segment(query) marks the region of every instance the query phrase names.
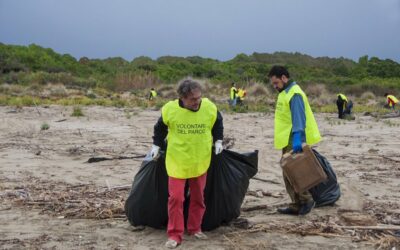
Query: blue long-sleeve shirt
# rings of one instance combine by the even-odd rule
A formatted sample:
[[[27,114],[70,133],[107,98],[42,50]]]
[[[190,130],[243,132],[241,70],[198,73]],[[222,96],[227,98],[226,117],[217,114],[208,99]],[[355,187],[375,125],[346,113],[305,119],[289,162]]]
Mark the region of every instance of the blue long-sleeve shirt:
[[[305,127],[306,123],[305,108],[303,99],[301,95],[299,94],[295,94],[292,98],[290,102],[291,115],[292,121],[292,134],[296,132],[301,132],[302,136],[301,135],[302,141],[303,142],[305,142]],[[290,81],[288,85],[284,90],[287,94],[291,88],[297,83],[293,81]]]

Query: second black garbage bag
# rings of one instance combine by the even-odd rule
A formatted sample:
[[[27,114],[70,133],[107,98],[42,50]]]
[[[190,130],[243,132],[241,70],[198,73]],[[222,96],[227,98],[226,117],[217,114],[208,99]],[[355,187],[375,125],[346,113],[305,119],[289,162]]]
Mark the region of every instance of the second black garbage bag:
[[[340,198],[341,194],[340,187],[335,173],[331,165],[327,159],[313,148],[313,152],[320,163],[323,169],[327,176],[327,180],[321,183],[314,187],[309,190],[312,195],[317,207],[325,206],[328,205],[332,205]]]
[[[253,177],[257,172],[258,168],[258,150],[251,153],[241,154],[233,151],[225,150],[221,154],[213,156],[210,167],[207,174],[207,181],[204,193],[206,209],[203,219],[202,228],[205,231],[214,229],[222,224],[227,223],[240,216],[240,209],[249,185],[249,179]]]

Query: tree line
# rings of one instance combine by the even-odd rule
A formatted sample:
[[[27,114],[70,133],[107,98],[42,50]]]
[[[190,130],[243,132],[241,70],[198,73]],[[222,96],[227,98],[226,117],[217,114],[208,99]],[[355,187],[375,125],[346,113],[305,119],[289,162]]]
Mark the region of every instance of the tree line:
[[[332,90],[357,86],[380,92],[389,91],[398,92],[400,87],[400,64],[392,60],[366,56],[360,57],[358,62],[344,58],[314,57],[299,53],[276,52],[271,54],[267,53],[239,54],[230,60],[224,61],[196,56],[187,57],[163,56],[154,60],[150,57],[142,56],[129,61],[119,57],[112,57],[105,59],[92,59],[85,57],[77,59],[68,54],[60,54],[49,48],[44,48],[34,44],[27,46],[9,45],[0,43],[0,79],[2,83],[28,85],[33,83],[44,84],[57,82],[62,84],[88,88],[99,87],[114,91],[123,90],[120,86],[140,86],[147,87],[159,84],[170,84],[175,83],[184,77],[205,78],[211,82],[228,84],[233,81],[238,83],[261,82],[268,82],[267,75],[272,65],[279,64],[288,67],[294,79],[301,81],[305,84],[312,84],[316,83],[325,84]]]

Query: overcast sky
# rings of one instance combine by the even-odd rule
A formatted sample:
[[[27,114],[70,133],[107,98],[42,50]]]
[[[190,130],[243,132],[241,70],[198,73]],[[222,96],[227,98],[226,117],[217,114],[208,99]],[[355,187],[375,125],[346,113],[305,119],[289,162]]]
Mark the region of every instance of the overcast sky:
[[[344,57],[356,60],[362,55],[376,56],[382,59],[390,58],[400,63],[400,0],[195,0],[25,0],[0,0],[0,42],[7,44],[26,45],[33,43],[53,49],[57,52],[70,54],[78,59],[83,56],[91,58],[103,58],[119,56],[129,60],[142,55],[157,58],[164,55],[185,56],[199,56],[227,60],[240,53],[250,54],[254,52],[271,53],[278,51],[298,52],[314,56]]]

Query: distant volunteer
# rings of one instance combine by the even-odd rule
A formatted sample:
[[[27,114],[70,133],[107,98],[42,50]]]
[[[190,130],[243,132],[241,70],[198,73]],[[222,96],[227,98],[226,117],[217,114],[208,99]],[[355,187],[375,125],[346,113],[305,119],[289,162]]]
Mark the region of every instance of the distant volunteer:
[[[232,107],[236,106],[237,102],[237,95],[238,91],[236,87],[236,84],[233,82],[232,82],[230,90],[230,102],[229,102]]]
[[[154,88],[151,88],[150,92],[149,93],[148,100],[152,100],[156,98],[157,97],[157,93]]]
[[[153,159],[158,156],[160,148],[164,143],[165,138],[167,139],[166,162],[167,173],[169,177],[168,220],[167,235],[168,233],[168,240],[165,245],[168,248],[176,248],[182,241],[184,230],[184,218],[183,209],[185,184],[188,182],[190,191],[190,202],[187,223],[187,229],[188,233],[198,239],[207,239],[207,237],[201,230],[202,219],[205,211],[204,196],[204,190],[206,182],[207,172],[210,164],[213,144],[215,146],[215,155],[221,153],[223,149],[222,145],[223,135],[223,119],[216,106],[208,98],[202,98],[202,89],[200,84],[192,80],[186,80],[179,84],[178,89],[179,99],[169,102],[163,106],[161,116],[154,127],[153,145],[151,152]]]
[[[274,146],[278,149],[282,149],[283,154],[292,150],[297,153],[302,151],[302,143],[305,142],[309,145],[317,144],[321,139],[317,124],[307,98],[305,94],[296,82],[290,79],[289,73],[285,67],[281,66],[273,66],[270,71],[268,76],[272,85],[279,93],[276,105],[275,115],[274,138]],[[279,208],[278,212],[283,214],[300,215],[304,215],[310,212],[315,205],[315,203],[309,191],[305,191],[297,194],[285,175],[283,175],[286,188],[292,202],[287,208]]]
[[[350,115],[353,107],[353,102],[347,98],[344,94],[340,93],[337,96],[337,100],[336,102],[338,110],[338,118],[340,119],[344,119],[345,117],[345,115]]]
[[[389,107],[390,108],[394,110],[395,108],[395,106],[399,101],[395,96],[387,93],[385,93],[385,97],[387,98],[387,104]]]
[[[237,104],[242,105],[243,105],[243,102],[247,94],[247,91],[243,88],[238,88],[237,99]]]
[[[338,117],[339,119],[343,119],[344,118],[344,114],[343,112],[346,107],[347,103],[348,103],[348,99],[347,98],[344,94],[340,93],[337,96],[337,101],[336,101],[338,112]]]

